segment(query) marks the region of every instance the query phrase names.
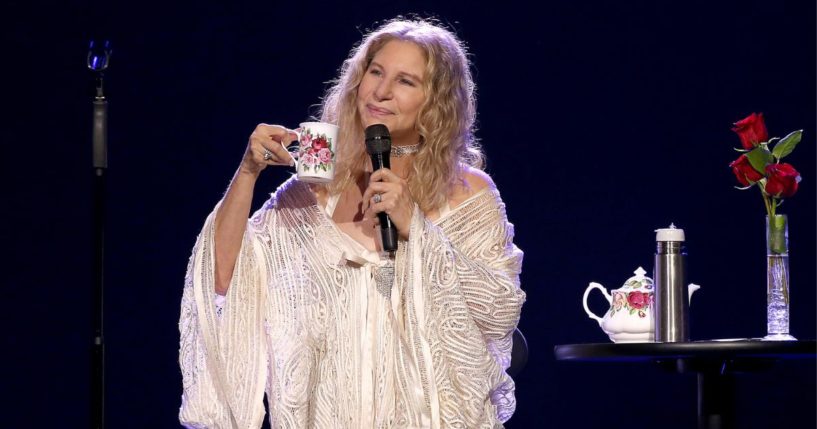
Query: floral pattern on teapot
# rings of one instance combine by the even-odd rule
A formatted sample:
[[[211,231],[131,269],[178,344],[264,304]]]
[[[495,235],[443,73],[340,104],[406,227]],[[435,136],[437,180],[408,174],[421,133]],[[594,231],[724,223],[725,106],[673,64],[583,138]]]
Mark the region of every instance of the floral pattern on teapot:
[[[638,317],[643,318],[647,317],[649,311],[654,305],[654,300],[653,281],[649,277],[645,277],[641,276],[637,276],[629,279],[623,286],[629,291],[614,291],[611,307],[609,311],[610,316],[614,315],[619,311],[627,311],[630,315],[637,314]],[[645,289],[642,291],[637,289]]]
[[[636,291],[627,293],[621,292],[615,292],[613,295],[613,305],[610,310],[610,316],[614,315],[618,311],[627,311],[631,315],[637,313],[638,317],[645,318],[647,315],[646,311],[652,307],[654,302],[654,294],[651,292],[642,292]]]
[[[602,329],[610,338],[614,342],[646,342],[653,341],[654,333],[654,326],[653,313],[655,293],[653,280],[645,275],[643,268],[639,267],[634,272],[634,276],[626,280],[620,288],[609,292],[600,284],[592,282],[585,291],[583,299],[583,306],[589,317],[596,320]],[[603,318],[597,316],[589,309],[587,301],[590,293],[594,288],[602,292],[609,305],[609,310],[605,312]]]

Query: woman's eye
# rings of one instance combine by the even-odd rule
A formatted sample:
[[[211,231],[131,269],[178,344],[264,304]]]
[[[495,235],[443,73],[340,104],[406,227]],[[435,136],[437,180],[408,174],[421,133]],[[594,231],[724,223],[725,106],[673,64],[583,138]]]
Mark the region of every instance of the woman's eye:
[[[404,79],[400,79],[400,83],[413,87],[415,86],[415,83],[412,81],[408,79],[402,78]]]
[[[369,73],[373,75],[378,76],[382,75],[382,72],[380,70],[376,69],[370,69]]]

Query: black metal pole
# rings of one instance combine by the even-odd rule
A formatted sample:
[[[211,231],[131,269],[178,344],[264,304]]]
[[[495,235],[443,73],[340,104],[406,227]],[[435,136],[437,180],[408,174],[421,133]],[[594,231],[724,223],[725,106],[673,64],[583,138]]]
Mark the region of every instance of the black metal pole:
[[[93,130],[92,134],[93,154],[93,268],[92,310],[93,320],[91,391],[91,428],[96,429],[103,429],[105,420],[105,370],[103,325],[104,293],[104,260],[105,200],[107,161],[107,100],[104,93],[104,72],[108,67],[111,51],[110,42],[106,41],[102,44],[91,42],[87,59],[89,69],[94,73],[95,89],[93,104]]]
[[[735,397],[734,376],[725,370],[705,368],[698,374],[698,429],[730,429],[735,427]]]

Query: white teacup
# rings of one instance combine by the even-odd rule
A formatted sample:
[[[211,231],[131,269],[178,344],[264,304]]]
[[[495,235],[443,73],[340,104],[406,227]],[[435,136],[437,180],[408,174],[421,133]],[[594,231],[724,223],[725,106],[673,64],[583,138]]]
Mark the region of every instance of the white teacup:
[[[297,131],[298,137],[297,149],[290,146],[290,150],[296,160],[296,172],[300,181],[315,183],[324,183],[331,182],[334,177],[337,150],[338,126],[322,122],[303,122]]]

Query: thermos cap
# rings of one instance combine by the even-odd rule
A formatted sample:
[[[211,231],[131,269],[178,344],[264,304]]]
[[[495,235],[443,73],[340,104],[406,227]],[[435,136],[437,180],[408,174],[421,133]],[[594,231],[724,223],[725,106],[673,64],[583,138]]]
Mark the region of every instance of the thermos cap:
[[[684,242],[685,238],[684,229],[676,228],[674,224],[672,224],[667,228],[655,229],[656,235],[656,241],[661,242],[671,241],[680,242]]]

